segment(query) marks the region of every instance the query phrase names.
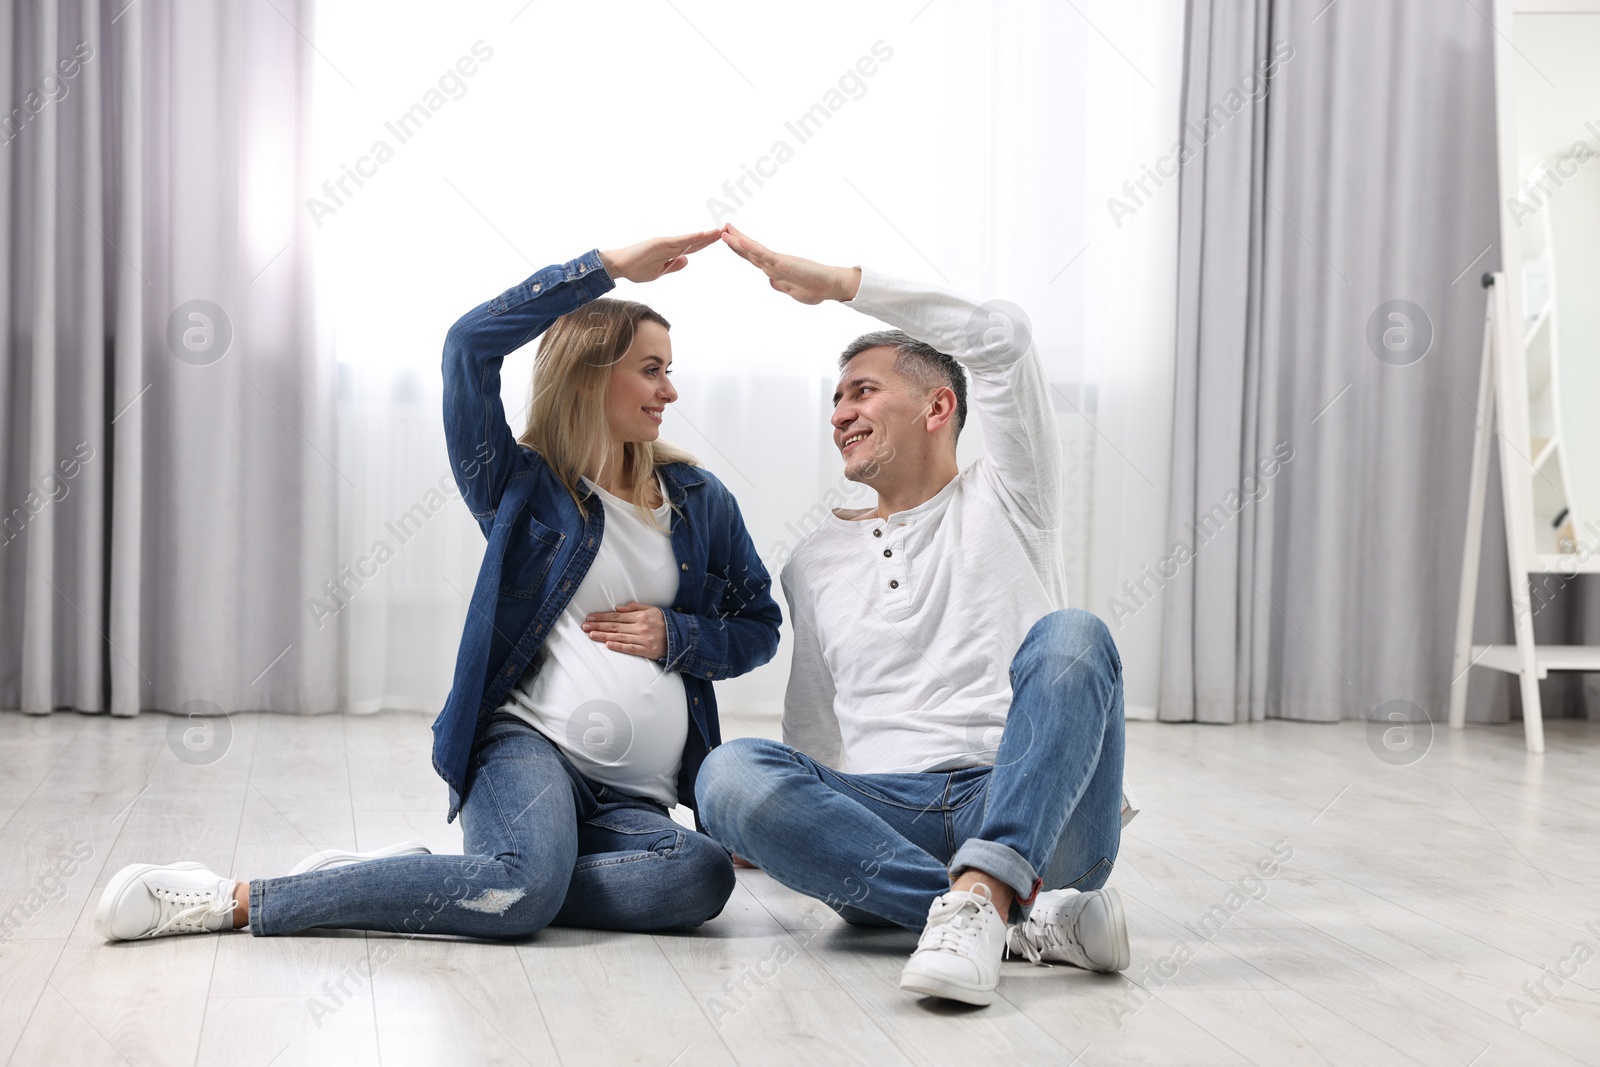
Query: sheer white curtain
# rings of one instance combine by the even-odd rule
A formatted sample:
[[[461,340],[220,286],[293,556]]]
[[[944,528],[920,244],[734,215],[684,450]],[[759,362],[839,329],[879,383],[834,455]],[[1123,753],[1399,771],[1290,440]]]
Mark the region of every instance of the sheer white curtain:
[[[443,701],[483,538],[453,493],[440,427],[438,354],[445,331],[458,315],[548,263],[663,232],[697,229],[729,219],[775,248],[917,277],[1025,307],[1055,390],[1069,469],[1067,547],[1072,603],[1105,614],[1105,593],[1162,553],[1170,408],[1172,229],[1176,197],[1154,202],[1117,228],[1104,199],[1175,139],[1181,6],[1175,1],[1129,13],[1109,4],[820,3],[789,11],[698,0],[565,7],[512,0],[464,13],[416,3],[324,5],[318,16],[317,181],[330,184],[313,205],[325,300],[339,360],[340,563],[306,611],[340,635],[343,707],[436,709]],[[679,402],[668,411],[665,436],[695,452],[737,494],[757,546],[772,567],[840,494],[858,500],[828,442],[826,419],[837,351],[874,323],[842,306],[799,307],[722,249],[711,248],[679,275],[619,293],[653,304],[672,322]],[[1121,631],[1130,705],[1153,705],[1160,625],[1155,604]],[[787,646],[771,666],[720,688],[725,710],[776,714],[787,678]],[[504,365],[506,407],[520,430],[533,346]],[[981,421],[962,440],[963,463],[982,450]]]
[[[1085,152],[1088,172],[1085,292],[1085,379],[1096,385],[1097,403],[1086,594],[1078,603],[1102,616],[1111,628],[1123,660],[1126,708],[1129,718],[1156,718],[1165,597],[1150,574],[1168,553],[1166,534],[1170,480],[1177,278],[1178,183],[1169,159],[1179,136],[1184,5],[1177,1],[1131,4],[1102,0],[1083,9],[1104,37],[1086,55],[1085,76],[1089,91]]]

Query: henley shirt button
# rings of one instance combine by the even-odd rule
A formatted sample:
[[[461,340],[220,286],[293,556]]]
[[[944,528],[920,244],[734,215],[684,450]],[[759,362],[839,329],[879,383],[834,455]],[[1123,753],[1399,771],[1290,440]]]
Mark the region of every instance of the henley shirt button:
[[[891,580],[889,583],[889,587],[892,589],[897,589],[899,585],[898,580]]]
[[[883,550],[883,555],[886,557],[892,557],[892,550],[888,549]]]
[[[878,537],[882,537],[882,530],[878,528],[872,530],[873,536]]]

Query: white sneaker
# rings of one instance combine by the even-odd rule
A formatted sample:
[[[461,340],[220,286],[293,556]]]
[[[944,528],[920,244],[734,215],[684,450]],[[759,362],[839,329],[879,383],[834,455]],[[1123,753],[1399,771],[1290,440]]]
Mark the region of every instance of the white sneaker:
[[[220,876],[195,861],[168,865],[136,864],[122,868],[110,881],[98,904],[94,921],[97,934],[108,940],[132,940],[179,934],[232,930],[233,894],[237,882]]]
[[[1127,969],[1131,960],[1123,905],[1116,888],[1083,892],[1067,889],[1040,893],[1026,922],[1013,927],[1008,931],[1007,948],[1035,963],[1048,961],[1063,962],[1094,971],[1115,972]]]
[[[1138,800],[1124,784],[1120,813],[1120,826],[1125,829],[1137,814],[1142,810]]]
[[[332,849],[322,850],[311,854],[295,865],[288,874],[295,875],[371,860],[407,855],[431,855],[431,850],[422,844],[406,841],[370,851],[361,852]]]
[[[1005,946],[1007,925],[993,905],[989,888],[979,882],[972,891],[949,891],[934,900],[917,948],[903,970],[899,987],[913,992],[981,1006],[992,1003]]]

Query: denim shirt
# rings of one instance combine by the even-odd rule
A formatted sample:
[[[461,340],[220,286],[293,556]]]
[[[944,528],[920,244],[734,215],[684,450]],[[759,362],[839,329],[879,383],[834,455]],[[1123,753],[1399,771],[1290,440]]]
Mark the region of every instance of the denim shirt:
[[[569,263],[550,266],[464,315],[447,333],[443,356],[445,434],[456,483],[489,542],[473,592],[447,703],[434,723],[433,766],[451,788],[449,820],[453,821],[467,792],[470,761],[475,742],[530,663],[592,564],[603,536],[605,510],[598,499],[586,503],[587,519],[540,454],[518,443],[509,428],[499,392],[502,358],[542,334],[557,319],[614,288],[594,249]],[[773,658],[782,615],[770,592],[771,580],[750,539],[733,496],[710,471],[677,462],[658,468],[672,506],[671,543],[680,574],[673,608],[664,611],[668,651],[660,665],[683,675],[690,724],[678,780],[678,799],[693,808],[695,777],[708,751],[721,742],[712,682],[750,671]]]

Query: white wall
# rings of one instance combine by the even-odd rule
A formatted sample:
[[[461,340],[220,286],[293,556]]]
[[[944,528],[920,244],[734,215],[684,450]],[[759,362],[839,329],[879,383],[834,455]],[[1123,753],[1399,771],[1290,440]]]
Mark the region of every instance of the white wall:
[[[562,6],[516,1],[460,11],[423,3],[323,5],[319,14],[318,181],[338,178],[384,139],[394,154],[323,216],[318,234],[323,291],[343,365],[341,468],[352,473],[341,527],[348,557],[358,556],[448,468],[437,418],[438,350],[453,319],[546,264],[661,233],[700,229],[727,218],[776,249],[938,281],[982,297],[1006,297],[1028,310],[1057,399],[1074,472],[1069,478],[1071,599],[1089,608],[1164,524],[1164,437],[1171,396],[1159,391],[1160,331],[1171,331],[1165,265],[1149,249],[1167,236],[1157,209],[1135,231],[1101,235],[1106,177],[1171,138],[1156,131],[1176,110],[1176,69],[1149,88],[1119,69],[1118,52],[1070,6],[1051,3],[816,3],[797,9],[685,0]],[[738,495],[757,547],[769,557],[839,477],[825,422],[836,352],[873,322],[841,306],[800,307],[725,250],[712,247],[680,274],[628,291],[671,319],[680,402],[668,413],[664,436],[693,450]],[[340,614],[351,708],[441,704],[483,538],[458,503],[441,511]],[[1108,3],[1084,8],[1117,45],[1151,70],[1170,63],[1182,12],[1175,2],[1137,19]],[[725,706],[776,712],[787,676],[787,645],[773,666],[720,688]],[[708,203],[783,140],[793,153],[727,217]],[[448,81],[423,127],[403,144],[385,127],[440,84]],[[836,89],[846,82],[826,125],[803,143],[785,126]],[[532,348],[506,360],[504,396],[511,413],[525,404]],[[1136,669],[1154,679],[1153,654],[1141,630],[1128,646],[1129,700],[1134,701]],[[1094,365],[1114,384],[1110,426],[1094,411]],[[1112,457],[1128,453],[1160,488],[1134,491]],[[479,41],[493,53],[467,78],[446,74]],[[1094,497],[1111,486],[1109,511],[1090,531]],[[965,459],[981,450],[981,423],[962,442]],[[872,76],[849,72],[878,45]]]

